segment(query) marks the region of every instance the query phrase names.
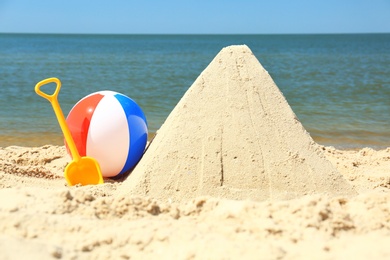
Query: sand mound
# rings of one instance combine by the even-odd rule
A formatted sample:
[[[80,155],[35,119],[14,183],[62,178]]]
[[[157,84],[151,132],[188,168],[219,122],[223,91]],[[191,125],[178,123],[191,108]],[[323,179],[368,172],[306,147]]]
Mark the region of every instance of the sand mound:
[[[146,195],[161,200],[181,201],[203,195],[233,199],[290,199],[308,194],[347,195],[356,193],[325,157],[322,151],[305,130],[266,70],[261,65],[247,46],[230,46],[222,50],[196,80],[171,113],[137,166],[119,190],[120,194]]]

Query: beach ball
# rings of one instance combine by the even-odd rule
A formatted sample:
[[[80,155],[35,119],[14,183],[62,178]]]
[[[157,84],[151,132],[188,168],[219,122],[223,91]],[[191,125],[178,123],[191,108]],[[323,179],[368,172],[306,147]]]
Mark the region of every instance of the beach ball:
[[[132,168],[135,166],[142,156],[147,142],[147,123],[146,118],[141,108],[130,98],[122,94],[112,91],[100,91],[89,95],[83,98],[73,106],[66,119],[68,126],[77,148],[80,156],[89,156],[94,158],[99,162],[103,177],[121,177]],[[67,146],[66,141],[65,144],[70,155],[71,155]]]

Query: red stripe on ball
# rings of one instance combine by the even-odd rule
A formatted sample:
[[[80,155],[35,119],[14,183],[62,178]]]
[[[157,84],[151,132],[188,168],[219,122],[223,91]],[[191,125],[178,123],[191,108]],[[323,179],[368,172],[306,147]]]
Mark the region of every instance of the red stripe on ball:
[[[74,106],[70,112],[66,120],[71,133],[80,156],[86,156],[86,145],[88,133],[89,128],[92,117],[97,105],[104,96],[100,94],[95,94],[88,96],[83,99],[79,101],[79,103]],[[69,149],[67,144],[65,141],[66,148]]]

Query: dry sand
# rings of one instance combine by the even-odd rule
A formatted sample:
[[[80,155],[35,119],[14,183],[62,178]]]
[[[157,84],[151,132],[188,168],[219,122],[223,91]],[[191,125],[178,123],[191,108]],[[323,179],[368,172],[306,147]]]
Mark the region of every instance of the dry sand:
[[[67,187],[62,173],[69,159],[63,146],[48,146],[32,148],[10,146],[0,149],[0,259],[48,259],[52,258],[77,259],[269,259],[390,259],[390,148],[377,151],[369,148],[353,151],[344,151],[316,144],[302,126],[270,77],[246,46],[232,46],[222,50],[194,83],[160,129],[140,162],[130,176],[122,182],[106,181],[104,185]]]

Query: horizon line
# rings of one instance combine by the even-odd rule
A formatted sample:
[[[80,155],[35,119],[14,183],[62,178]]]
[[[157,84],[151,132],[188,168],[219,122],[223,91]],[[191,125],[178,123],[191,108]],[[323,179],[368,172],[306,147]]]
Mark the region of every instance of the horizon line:
[[[208,36],[217,35],[221,36],[226,35],[343,35],[350,34],[348,35],[379,34],[390,34],[390,32],[332,32],[334,33],[328,32],[323,32],[315,33],[311,32],[305,33],[85,33],[55,32],[0,32],[0,34],[20,34],[43,35],[111,35],[115,36],[136,35],[150,36],[154,35],[165,36],[163,35],[170,36],[193,36],[210,35]]]

